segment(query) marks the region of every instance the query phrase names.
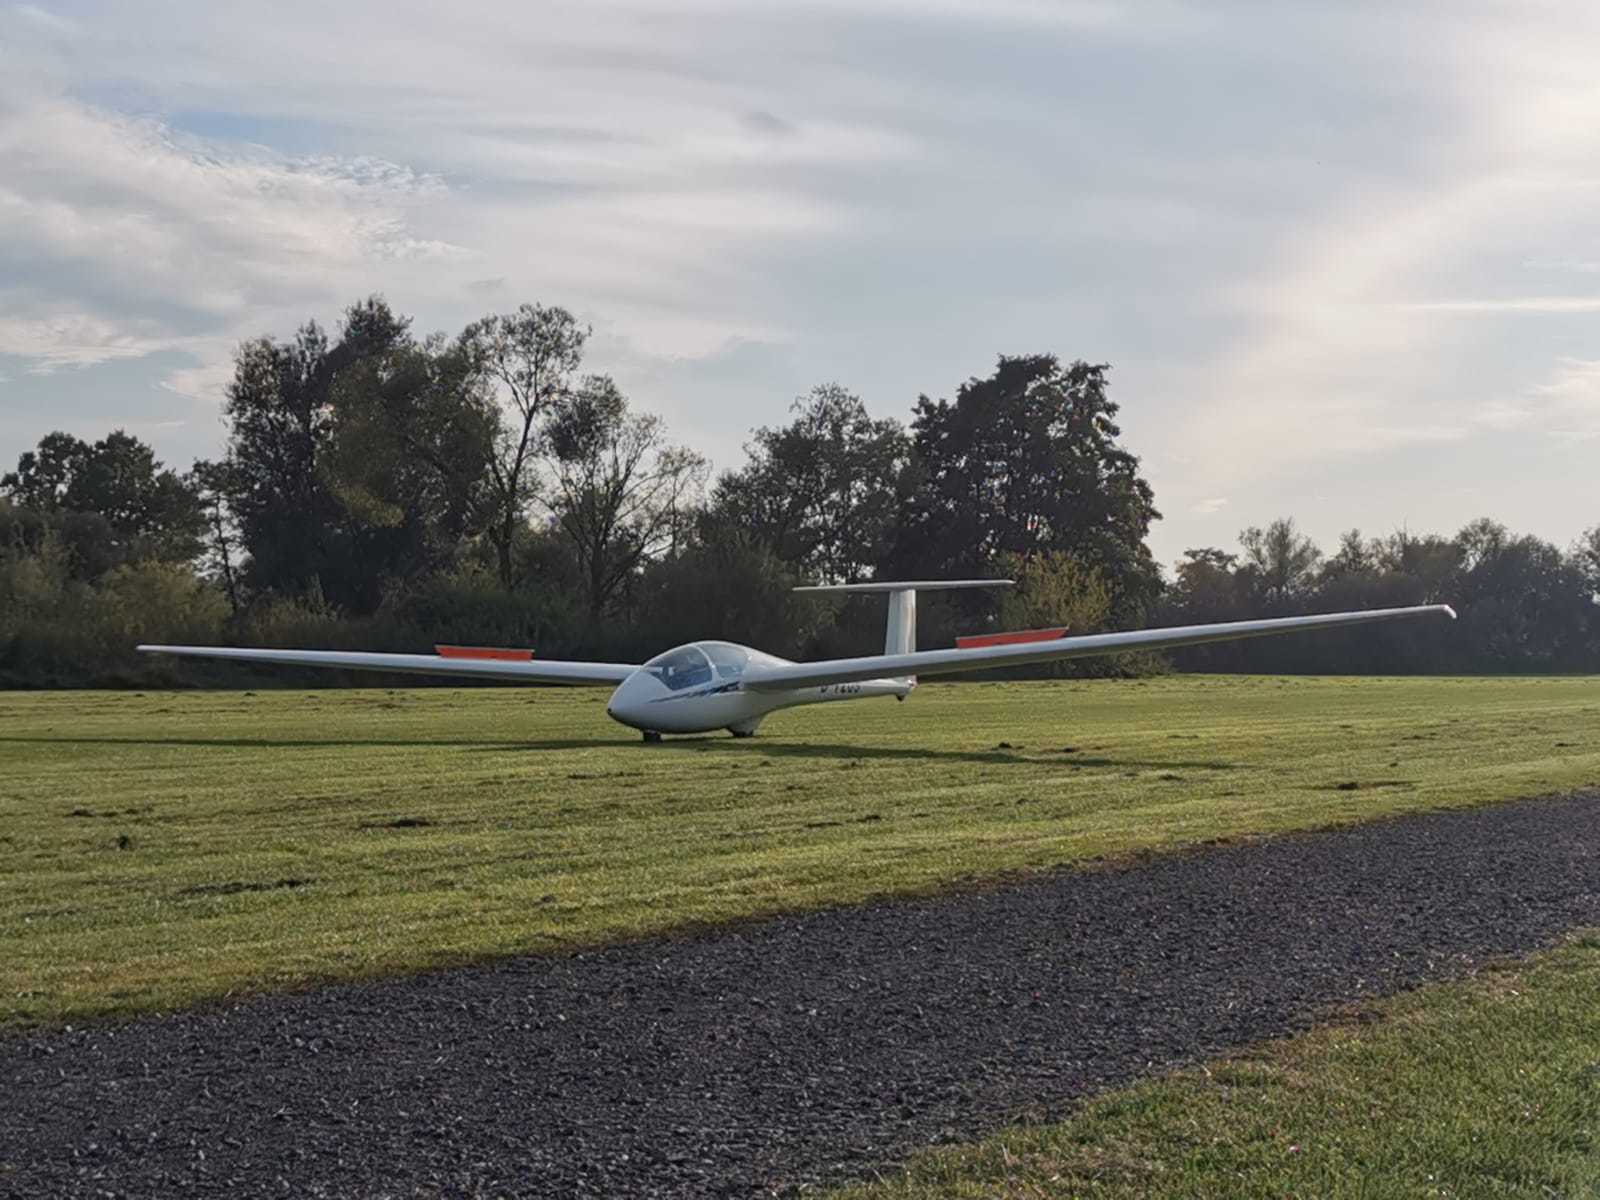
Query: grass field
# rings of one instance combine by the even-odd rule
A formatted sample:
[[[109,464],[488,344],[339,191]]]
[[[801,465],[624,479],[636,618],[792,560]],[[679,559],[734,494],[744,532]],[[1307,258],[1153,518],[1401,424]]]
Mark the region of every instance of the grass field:
[[[1353,1019],[1094,1099],[1072,1121],[1011,1130],[977,1144],[925,1152],[889,1181],[840,1193],[835,1200],[910,1200],[1090,1196],[1124,1200],[1224,1196],[1350,1198],[1472,1197],[1571,1198],[1600,1195],[1600,1033],[1595,998],[1600,985],[1600,935],[1590,932],[1558,950],[1484,972],[1471,981],[1421,989],[1370,1006]]]
[[[1600,678],[1374,680],[1178,677],[1147,681],[928,685],[905,704],[874,700],[779,713],[753,741],[713,737],[646,746],[603,716],[604,691],[426,689],[248,693],[13,693],[0,695],[0,1029],[165,1009],[225,995],[588,944],[699,923],[928,889],[1024,869],[1600,784]]]

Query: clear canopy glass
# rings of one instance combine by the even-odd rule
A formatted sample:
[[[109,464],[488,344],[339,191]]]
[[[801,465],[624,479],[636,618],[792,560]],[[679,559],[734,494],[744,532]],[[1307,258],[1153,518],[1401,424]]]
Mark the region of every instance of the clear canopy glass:
[[[655,657],[644,664],[647,670],[670,689],[675,691],[709,682],[712,677],[711,663],[703,652],[694,646],[684,646]]]
[[[727,642],[708,641],[674,649],[657,656],[645,663],[645,669],[672,690],[676,691],[710,682],[714,676],[729,681],[740,678],[749,666],[752,653],[743,647]]]
[[[698,644],[698,648],[704,652],[714,666],[719,677],[726,680],[737,679],[743,675],[750,662],[750,652],[742,646],[724,642],[709,641]]]

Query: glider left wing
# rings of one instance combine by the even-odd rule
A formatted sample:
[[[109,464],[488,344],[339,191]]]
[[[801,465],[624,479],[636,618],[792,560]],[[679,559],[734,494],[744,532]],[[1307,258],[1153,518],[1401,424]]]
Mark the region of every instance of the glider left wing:
[[[522,659],[514,661],[499,657],[469,657],[306,650],[152,645],[139,645],[139,652],[189,657],[300,666],[441,675],[522,682],[602,685],[620,683],[638,668],[633,664]]]
[[[755,691],[777,691],[882,678],[949,673],[1141,650],[1149,650],[1427,616],[1456,616],[1448,605],[1419,606],[1089,635],[1038,642],[936,650],[792,664],[749,670],[742,679],[744,688]]]

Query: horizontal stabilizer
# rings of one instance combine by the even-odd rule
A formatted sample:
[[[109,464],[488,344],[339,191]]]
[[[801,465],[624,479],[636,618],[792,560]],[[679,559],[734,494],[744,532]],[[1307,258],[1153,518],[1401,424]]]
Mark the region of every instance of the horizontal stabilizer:
[[[811,585],[794,587],[793,591],[808,593],[878,593],[902,591],[921,591],[1009,587],[1015,585],[1012,579],[976,579],[966,580],[878,581],[830,585]]]

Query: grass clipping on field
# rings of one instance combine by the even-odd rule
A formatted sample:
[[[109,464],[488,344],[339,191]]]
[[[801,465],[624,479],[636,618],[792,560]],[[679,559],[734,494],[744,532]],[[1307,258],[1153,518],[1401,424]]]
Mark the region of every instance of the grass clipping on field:
[[[1148,680],[924,685],[904,705],[882,698],[776,713],[753,740],[716,735],[648,746],[604,717],[605,689],[373,689],[289,693],[0,693],[0,1030],[162,1010],[246,993],[444,966],[501,955],[562,950],[704,924],[928,891],[1022,871],[1600,784],[1600,678],[1360,679],[1173,677]]]
[[[1120,1197],[1523,1197],[1541,1200],[1600,1195],[1600,936],[1591,933],[1527,962],[1487,970],[1468,982],[1434,986],[1387,1000],[1327,1028],[1096,1098],[1066,1123],[1010,1130],[975,1145],[926,1152],[896,1178],[839,1193],[834,1200],[921,1200],[925,1198]]]

